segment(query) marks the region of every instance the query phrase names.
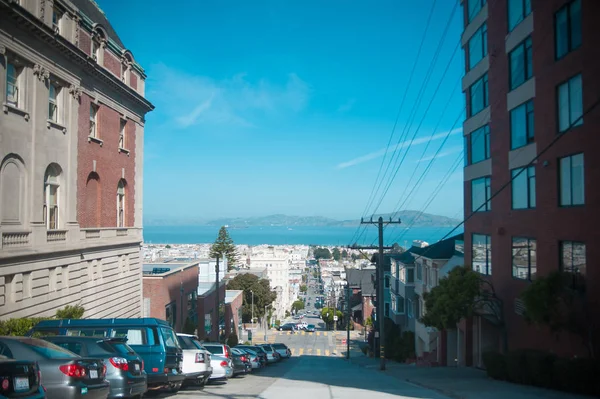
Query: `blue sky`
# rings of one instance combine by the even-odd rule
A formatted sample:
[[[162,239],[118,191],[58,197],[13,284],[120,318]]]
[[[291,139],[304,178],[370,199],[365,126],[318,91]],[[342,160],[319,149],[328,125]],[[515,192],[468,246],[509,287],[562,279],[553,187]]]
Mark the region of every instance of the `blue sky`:
[[[144,209],[146,218],[257,216],[278,213],[349,218],[361,217],[366,208],[405,89],[409,87],[391,147],[399,149],[398,163],[405,158],[385,197],[382,188],[367,213],[373,212],[382,197],[379,212],[390,212],[404,202],[404,208],[421,210],[439,182],[461,155],[463,141],[461,131],[465,98],[459,89],[464,60],[462,50],[455,51],[461,32],[460,8],[456,11],[436,65],[431,62],[455,2],[437,0],[430,29],[412,82],[408,80],[433,0],[414,2],[383,0],[376,2],[329,0],[280,1],[212,0],[174,2],[167,6],[157,0],[97,0],[123,41],[147,72],[146,95],[157,108],[148,115],[145,132]],[[462,160],[459,165],[426,211],[454,217],[463,210]],[[422,186],[405,202],[410,175],[418,169],[409,190],[454,125],[454,129],[442,148]],[[420,103],[416,100],[428,67],[435,66]],[[416,131],[416,138],[409,150],[407,142]],[[434,136],[422,160],[422,155],[430,136]],[[441,79],[445,67],[450,63],[446,76]],[[414,118],[409,117],[416,103]],[[433,97],[429,112],[424,112]]]

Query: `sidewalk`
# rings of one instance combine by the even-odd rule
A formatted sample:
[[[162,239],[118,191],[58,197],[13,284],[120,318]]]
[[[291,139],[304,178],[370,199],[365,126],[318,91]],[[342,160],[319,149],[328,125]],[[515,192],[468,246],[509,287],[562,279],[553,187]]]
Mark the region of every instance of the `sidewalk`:
[[[386,368],[383,372],[389,375],[438,392],[455,399],[532,399],[536,398],[553,399],[589,399],[590,397],[505,382],[488,378],[485,371],[473,368],[463,367],[417,367],[413,365],[402,364],[391,361],[386,361]],[[362,354],[351,351],[351,357],[350,362],[358,366],[375,370],[379,370],[380,360],[376,358],[370,358]]]

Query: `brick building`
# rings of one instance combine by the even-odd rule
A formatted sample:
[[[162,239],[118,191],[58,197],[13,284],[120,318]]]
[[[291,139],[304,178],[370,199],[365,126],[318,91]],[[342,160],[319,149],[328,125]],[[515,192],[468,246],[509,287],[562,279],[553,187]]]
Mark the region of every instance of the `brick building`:
[[[198,334],[199,338],[217,342],[221,336],[225,335],[226,305],[225,307],[226,287],[226,283],[220,280],[218,289],[219,303],[219,309],[217,312],[216,299],[217,292],[215,283],[200,282],[198,288]]]
[[[463,0],[464,26],[462,41],[466,56],[463,90],[466,95],[467,118],[463,126],[466,143],[467,164],[464,169],[465,215],[480,209],[465,225],[465,261],[491,281],[502,302],[508,349],[535,348],[566,355],[585,355],[586,351],[574,337],[563,336],[558,340],[546,331],[527,324],[523,316],[523,305],[518,296],[535,278],[557,270],[571,271],[578,281],[585,281],[587,300],[592,310],[600,306],[600,268],[586,268],[587,263],[594,265],[600,260],[597,227],[600,217],[600,192],[594,184],[600,180],[600,160],[593,154],[600,141],[596,131],[600,121],[600,111],[594,108],[600,94],[600,79],[596,76],[600,66],[598,43],[600,32],[597,21],[600,16],[600,2],[593,0]],[[481,364],[480,353],[474,346],[489,339],[482,332],[493,328],[485,318],[480,317],[463,324],[466,364]],[[490,196],[512,179],[510,185],[490,201]],[[591,316],[600,321],[600,311]]]
[[[0,318],[54,315],[57,309],[69,304],[81,304],[86,310],[84,317],[141,317],[142,292],[140,250],[142,231],[143,140],[145,115],[154,108],[144,97],[145,73],[124,45],[104,14],[92,0],[34,0],[20,1],[0,0],[0,161]]]
[[[226,290],[225,300],[227,316],[225,322],[227,334],[235,333],[240,340],[243,334],[242,317],[243,294],[243,290]]]
[[[164,264],[145,264],[143,279],[143,317],[152,317],[166,320],[178,332],[182,332],[187,318],[194,326],[198,326],[198,262],[188,263],[179,263],[172,262]]]

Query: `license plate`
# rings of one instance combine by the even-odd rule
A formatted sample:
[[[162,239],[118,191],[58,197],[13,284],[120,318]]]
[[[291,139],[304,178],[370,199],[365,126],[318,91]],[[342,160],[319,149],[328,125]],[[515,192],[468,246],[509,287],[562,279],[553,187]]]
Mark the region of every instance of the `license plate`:
[[[93,379],[97,379],[98,377],[98,371],[96,370],[89,370],[90,378]]]
[[[140,365],[136,363],[135,362],[134,367],[135,371],[140,371]]]
[[[15,391],[25,391],[29,390],[29,381],[28,377],[15,377],[14,380],[14,387]]]

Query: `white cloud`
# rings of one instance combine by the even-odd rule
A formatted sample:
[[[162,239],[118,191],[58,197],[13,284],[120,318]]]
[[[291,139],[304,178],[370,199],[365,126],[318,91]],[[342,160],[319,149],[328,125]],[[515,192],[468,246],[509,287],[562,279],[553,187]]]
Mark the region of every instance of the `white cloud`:
[[[392,146],[388,149],[384,149],[367,154],[339,164],[337,165],[336,169],[342,169],[357,165],[368,161],[382,157],[387,153],[393,152],[396,150],[400,150],[411,145],[410,139],[405,141],[401,142],[394,146]],[[449,132],[443,132],[432,136],[415,138],[412,143],[412,146],[423,144],[430,140],[438,140],[444,138]],[[462,133],[462,128],[458,128],[450,131],[451,135]]]
[[[248,127],[254,126],[253,121],[265,115],[279,115],[285,113],[296,113],[302,111],[307,105],[310,95],[310,86],[294,73],[288,74],[286,83],[276,84],[264,79],[254,82],[249,81],[245,74],[239,74],[227,79],[217,80],[204,76],[187,74],[160,64],[151,69],[148,95],[178,127],[183,128],[199,125],[228,125]]]
[[[350,111],[353,107],[356,102],[356,99],[352,98],[348,99],[344,104],[342,104],[338,107],[337,111],[343,113]]]
[[[452,147],[446,150],[447,151],[442,151],[435,155],[428,156],[416,161],[417,163],[430,161],[434,159],[437,159],[445,157],[449,155],[455,154],[460,152],[464,149],[463,148],[462,146],[455,146],[457,147]]]

